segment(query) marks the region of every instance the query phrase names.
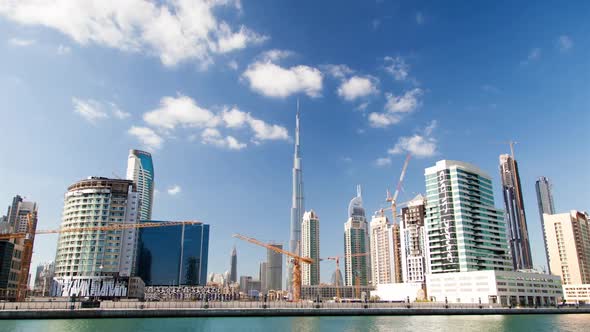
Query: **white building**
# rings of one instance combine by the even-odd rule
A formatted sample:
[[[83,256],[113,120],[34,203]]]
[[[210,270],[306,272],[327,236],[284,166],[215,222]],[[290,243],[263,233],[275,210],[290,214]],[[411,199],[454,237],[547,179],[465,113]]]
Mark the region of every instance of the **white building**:
[[[143,151],[131,149],[129,153],[126,178],[134,181],[136,185],[136,189],[139,194],[140,204],[140,220],[151,220],[154,191],[154,170],[152,158],[150,153]]]
[[[125,230],[90,230],[82,232],[61,232],[58,240],[55,264],[55,277],[70,277],[115,276],[128,277],[134,274],[137,242],[137,229]],[[106,226],[116,223],[138,223],[138,216],[139,196],[135,189],[134,181],[97,177],[91,177],[71,185],[65,195],[61,229],[85,227]]]
[[[372,278],[372,284],[374,285],[394,283],[394,264],[392,228],[387,217],[382,214],[373,216],[370,225],[370,247]]]
[[[564,300],[569,303],[590,304],[590,284],[571,284],[569,285],[563,285]]]
[[[461,303],[473,303],[510,305],[515,306],[540,306],[553,305],[560,302],[563,296],[561,281],[560,277],[548,274],[533,272],[484,270],[478,271],[431,274],[426,275],[427,294],[429,299],[436,302]]]
[[[418,195],[407,204],[402,210],[402,218],[400,226],[402,278],[404,283],[425,283],[425,274],[429,272],[426,262],[426,229],[424,224],[425,216],[426,200],[424,196]]]
[[[320,247],[319,224],[319,218],[315,212],[313,210],[304,212],[301,228],[301,256],[311,258],[314,262],[310,264],[302,263],[301,270],[302,268],[302,285],[318,285],[320,282]]]
[[[371,298],[378,297],[378,300],[382,301],[399,302],[406,302],[408,301],[413,302],[419,300],[423,300],[425,297],[424,285],[421,283],[391,283],[389,284],[380,284],[376,285],[376,289],[373,291],[371,291]]]

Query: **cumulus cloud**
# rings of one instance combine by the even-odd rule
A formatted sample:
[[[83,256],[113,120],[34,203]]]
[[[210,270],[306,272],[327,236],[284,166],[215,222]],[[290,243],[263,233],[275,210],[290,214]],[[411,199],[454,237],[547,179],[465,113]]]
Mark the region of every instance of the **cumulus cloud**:
[[[334,65],[336,64],[329,64],[321,66],[321,68],[324,72],[333,77],[339,79],[343,79],[348,76],[354,73],[355,72],[351,68],[346,65],[342,64]]]
[[[400,122],[403,114],[414,112],[421,104],[419,98],[423,93],[422,89],[416,88],[405,92],[403,95],[397,96],[390,93],[386,94],[385,112],[381,113],[373,112],[369,114],[369,122],[372,127],[386,127]]]
[[[437,140],[431,136],[434,130],[437,126],[437,122],[434,120],[423,129],[423,133],[418,133],[411,136],[400,137],[394,147],[388,150],[388,153],[394,155],[404,153],[410,153],[414,156],[419,157],[429,157],[434,156],[437,152]]]
[[[573,46],[573,41],[570,36],[565,35],[561,35],[557,40],[557,45],[560,51],[562,52],[566,52],[570,50]]]
[[[209,110],[198,106],[192,98],[186,96],[180,95],[176,97],[165,97],[161,99],[159,108],[157,108],[144,114],[143,118],[145,122],[154,127],[170,130],[174,130],[177,126],[201,128],[199,127],[215,126],[219,119]]]
[[[385,70],[393,76],[395,80],[402,81],[407,79],[409,74],[409,65],[407,65],[403,57],[398,56],[394,57],[387,56],[384,58],[385,66]]]
[[[377,79],[368,76],[364,77],[358,76],[354,76],[346,80],[344,80],[340,86],[337,91],[338,95],[348,101],[352,101],[358,98],[365,97],[374,94],[378,93],[377,84],[378,83]]]
[[[259,57],[262,61],[269,62],[276,62],[283,59],[287,58],[293,55],[294,54],[292,51],[276,49],[272,49],[262,53]]]
[[[218,19],[213,12],[216,7],[232,7],[240,11],[241,7],[239,0],[164,0],[160,1],[142,0],[111,1],[99,0],[74,1],[60,0],[20,0],[4,2],[0,7],[0,15],[20,24],[34,26],[43,26],[59,31],[81,45],[93,44],[129,52],[140,52],[158,56],[164,65],[173,66],[184,61],[195,60],[205,64],[211,63],[212,56],[217,53],[226,53],[265,41],[267,37],[256,33],[243,26],[233,29],[225,22]]]
[[[30,46],[36,43],[36,41],[31,39],[12,38],[8,41],[12,46],[25,47]],[[1,6],[0,8],[1,10]]]
[[[86,100],[75,97],[72,98],[72,103],[74,107],[74,112],[81,116],[86,120],[92,123],[95,123],[101,120],[109,118],[111,115],[118,119],[124,119],[128,118],[132,114],[122,111],[115,103],[109,102],[102,102],[92,99],[86,99]]]
[[[303,93],[311,97],[318,97],[322,89],[323,79],[322,74],[317,68],[301,65],[287,68],[277,65],[270,61],[258,61],[248,66],[242,77],[247,80],[251,89],[256,92],[268,97],[279,98],[284,98],[297,93]]]
[[[179,185],[175,185],[167,189],[167,193],[172,196],[174,196],[178,194],[182,191],[181,187]]]
[[[135,137],[149,150],[156,150],[162,147],[163,142],[163,138],[150,128],[146,127],[132,126],[128,131],[129,134]]]
[[[210,144],[214,145],[218,147],[225,148],[232,150],[240,150],[246,147],[246,144],[240,142],[232,136],[228,136],[224,137],[221,134],[217,129],[213,128],[206,128],[202,133],[201,137],[204,144]]]
[[[270,124],[254,116],[250,113],[241,110],[234,106],[230,107],[226,106],[220,110],[214,111],[200,106],[190,97],[179,95],[175,97],[163,97],[158,108],[144,114],[143,119],[148,125],[157,130],[165,137],[172,136],[174,131],[180,128],[184,128],[188,130],[202,129],[200,135],[202,143],[233,150],[240,150],[248,146],[234,136],[222,134],[221,130],[225,131],[238,130],[244,128],[248,129],[251,134],[250,140],[256,144],[268,140],[289,140],[287,128],[274,124]],[[194,141],[199,137],[193,133],[188,136],[190,141]]]

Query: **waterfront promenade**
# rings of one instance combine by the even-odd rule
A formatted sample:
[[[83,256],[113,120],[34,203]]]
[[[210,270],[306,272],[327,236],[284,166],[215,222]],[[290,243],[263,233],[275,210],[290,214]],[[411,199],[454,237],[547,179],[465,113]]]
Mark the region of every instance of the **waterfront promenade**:
[[[163,302],[118,302],[104,301],[100,303],[100,308],[83,308],[80,302],[36,302],[2,303],[0,314],[0,319],[47,319],[70,318],[137,318],[160,317],[232,317],[261,316],[347,316],[378,315],[387,316],[394,315],[398,316],[419,315],[504,315],[527,314],[590,314],[590,306],[546,307],[534,308],[530,307],[518,308],[503,307],[496,305],[428,303],[349,303],[271,302],[267,303],[257,302],[197,302],[193,301]]]

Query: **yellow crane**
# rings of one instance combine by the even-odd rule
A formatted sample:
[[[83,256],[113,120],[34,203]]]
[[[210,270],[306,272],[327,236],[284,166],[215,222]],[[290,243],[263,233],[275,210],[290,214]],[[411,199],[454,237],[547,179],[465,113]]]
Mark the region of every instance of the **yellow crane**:
[[[198,221],[179,221],[157,222],[130,223],[126,224],[122,223],[110,223],[109,225],[101,226],[77,227],[63,227],[59,229],[32,231],[37,227],[33,223],[34,217],[32,213],[29,213],[27,221],[27,232],[10,233],[0,234],[0,240],[9,240],[14,239],[15,241],[22,240],[23,251],[21,260],[21,264],[19,278],[17,282],[16,301],[23,301],[26,296],[28,279],[32,257],[35,235],[44,234],[69,233],[74,233],[90,231],[99,231],[122,230],[138,228],[161,227],[170,226],[187,225],[202,224]]]
[[[293,291],[293,301],[299,301],[301,298],[301,263],[311,264],[315,261],[308,257],[302,257],[298,255],[293,253],[276,247],[271,244],[265,243],[250,237],[245,236],[240,234],[233,234],[233,237],[249,242],[256,245],[261,246],[276,252],[290,257],[293,265],[292,285]]]

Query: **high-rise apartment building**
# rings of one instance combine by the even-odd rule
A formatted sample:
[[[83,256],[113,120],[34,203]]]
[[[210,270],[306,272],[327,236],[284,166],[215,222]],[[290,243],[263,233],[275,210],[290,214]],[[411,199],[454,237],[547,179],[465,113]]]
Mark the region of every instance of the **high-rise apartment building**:
[[[152,220],[152,208],[154,193],[154,178],[155,180],[154,168],[152,158],[150,153],[144,151],[132,149],[129,153],[127,171],[127,179],[133,180],[136,185],[136,189],[139,195],[140,202],[139,219],[142,220]]]
[[[233,283],[237,282],[237,276],[238,278],[237,271],[237,254],[236,247],[234,246],[231,254],[230,269],[230,278],[228,282]]]
[[[424,222],[426,213],[426,201],[425,197],[418,194],[415,198],[408,202],[406,206],[402,208],[402,215],[400,227],[401,238],[402,276],[404,283],[425,283],[425,274],[429,273],[426,262],[426,250],[425,246],[426,236],[426,231]]]
[[[128,277],[134,275],[137,238],[137,229],[125,230],[91,230],[80,232],[62,232],[59,236],[55,264],[55,278],[68,277],[115,276]],[[61,229],[83,227],[106,226],[116,223],[138,223],[139,196],[134,182],[130,180],[112,179],[101,177],[91,177],[72,184],[65,195]]]
[[[434,166],[425,169],[427,199],[426,216],[425,220],[427,236],[426,246],[428,267],[431,273],[460,272],[491,269],[498,270],[512,270],[506,236],[506,224],[504,218],[504,212],[494,206],[493,190],[490,176],[475,166],[464,162],[448,160],[440,160]]]
[[[499,156],[500,166],[500,173],[502,184],[508,230],[508,238],[513,266],[514,270],[527,269],[532,269],[533,265],[525,212],[521,186],[517,163],[513,156],[507,154],[503,154]]]
[[[207,279],[209,236],[209,225],[199,223],[174,226],[142,228],[139,232],[137,267],[137,275],[142,278],[146,286],[165,286],[170,285],[175,286],[182,285],[205,286]],[[162,222],[160,221],[148,221],[152,222]]]
[[[357,188],[357,196],[350,201],[348,208],[348,219],[344,226],[344,232],[345,276],[345,284],[348,286],[356,285],[357,277],[360,285],[368,285],[370,278],[370,256],[368,226],[363,205],[360,184]]]
[[[302,161],[300,147],[300,123],[299,102],[297,102],[296,124],[295,135],[295,147],[293,161],[294,162],[292,172],[292,203],[290,219],[290,232],[289,251],[298,255],[299,255],[301,246],[300,242],[301,238],[301,226],[303,215],[305,210],[304,203],[303,183],[302,172]],[[291,282],[293,267],[292,263],[287,263],[288,268],[287,273],[287,289],[291,290],[292,286]]]
[[[301,263],[302,277],[302,285],[318,285],[320,282],[320,251],[319,218],[315,212],[312,210],[304,213],[301,228],[301,257],[309,257],[314,261],[311,264]]]
[[[588,213],[573,210],[568,213],[554,214],[544,214],[543,218],[545,226],[545,232],[549,263],[552,274],[561,276],[563,285],[576,284],[590,284],[590,226]]]
[[[386,216],[381,213],[373,216],[370,225],[370,250],[372,285],[395,283],[394,272],[394,264],[393,245],[392,226]]]
[[[267,263],[265,262],[260,262],[259,269],[259,276],[261,292],[266,293],[267,293],[268,289],[267,282]]]
[[[2,243],[0,257],[0,288],[5,288],[5,297],[11,299],[15,298],[19,283],[23,290],[27,284],[30,268],[30,264],[32,256],[32,247],[34,242],[31,243],[31,249],[26,250],[25,241],[34,241],[34,236],[26,238],[16,238],[0,241]],[[13,199],[11,205],[9,205],[6,216],[2,217],[1,231],[8,233],[35,233],[38,219],[38,208],[36,202],[26,201],[20,196],[16,195]]]
[[[267,290],[282,290],[282,263],[283,259],[283,255],[270,249],[267,249],[267,275],[266,279],[267,285]],[[284,247],[280,244],[270,244],[277,248],[281,249]]]
[[[535,184],[539,213],[543,235],[546,258],[547,263],[548,271],[551,275],[551,270],[549,262],[549,255],[547,250],[548,246],[546,239],[546,235],[544,219],[543,215],[548,214],[550,215],[555,214],[555,210],[553,197],[551,185],[547,177],[539,177]]]

